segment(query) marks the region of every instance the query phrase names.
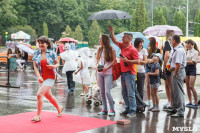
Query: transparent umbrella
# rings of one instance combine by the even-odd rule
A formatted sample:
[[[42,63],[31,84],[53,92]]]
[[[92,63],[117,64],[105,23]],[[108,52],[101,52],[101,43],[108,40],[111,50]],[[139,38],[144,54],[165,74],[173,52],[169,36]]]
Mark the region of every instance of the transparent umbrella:
[[[114,10],[106,10],[102,11],[99,12],[95,13],[94,13],[90,16],[89,16],[88,20],[102,20],[117,19],[127,19],[132,18],[128,13],[124,11]]]

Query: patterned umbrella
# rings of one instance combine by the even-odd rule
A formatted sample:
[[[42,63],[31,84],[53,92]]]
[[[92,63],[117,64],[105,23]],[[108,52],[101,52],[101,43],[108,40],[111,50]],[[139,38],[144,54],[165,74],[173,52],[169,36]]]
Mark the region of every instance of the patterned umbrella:
[[[147,35],[160,36],[165,36],[166,35],[166,31],[169,30],[173,30],[174,31],[176,35],[183,35],[183,34],[182,30],[178,27],[176,26],[162,25],[154,25],[156,26],[149,27],[142,32]]]

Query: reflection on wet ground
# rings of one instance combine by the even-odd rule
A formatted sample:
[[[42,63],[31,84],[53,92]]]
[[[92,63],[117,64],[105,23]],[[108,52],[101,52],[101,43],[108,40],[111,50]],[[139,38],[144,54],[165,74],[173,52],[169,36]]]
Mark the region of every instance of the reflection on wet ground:
[[[170,133],[177,130],[181,131],[180,128],[187,127],[183,130],[196,130],[193,132],[200,132],[200,110],[190,109],[186,108],[185,114],[184,118],[172,118],[168,116],[166,112],[162,111],[158,113],[154,113],[147,111],[148,109],[147,107],[145,113],[138,113],[136,118],[131,119],[131,125],[117,125],[117,124],[100,128],[94,129],[88,131],[84,131],[84,133],[94,133],[92,132],[101,133],[148,133]],[[0,87],[0,116],[12,114],[16,114],[25,112],[36,111],[37,104],[36,100],[36,95],[38,87],[36,76],[32,70],[29,69],[24,72],[10,72],[10,84],[16,86],[20,86],[20,88],[8,88]],[[66,82],[57,83],[53,86],[52,90],[53,94],[57,99],[64,107],[64,113],[82,116],[98,118],[103,119],[116,121],[120,119],[124,119],[124,116],[120,116],[120,112],[124,110],[123,105],[119,104],[121,97],[120,83],[118,80],[118,86],[111,90],[115,103],[116,116],[112,117],[108,116],[100,116],[96,114],[101,110],[101,106],[95,107],[93,104],[89,105],[86,104],[86,98],[80,96],[82,90],[82,86],[80,84],[76,84],[76,90],[72,93],[67,91]],[[163,83],[159,89],[164,91],[159,93],[160,99],[160,108],[167,102],[164,89]],[[54,107],[49,101],[44,98],[44,106],[43,110],[52,111],[57,111]],[[6,83],[7,79],[7,72],[0,72],[0,84]],[[66,81],[65,75],[62,75],[63,79],[58,79],[58,81]],[[198,82],[195,87],[197,88],[197,92],[200,92]],[[188,101],[187,96],[186,98],[186,104]],[[196,80],[199,81],[199,79]]]

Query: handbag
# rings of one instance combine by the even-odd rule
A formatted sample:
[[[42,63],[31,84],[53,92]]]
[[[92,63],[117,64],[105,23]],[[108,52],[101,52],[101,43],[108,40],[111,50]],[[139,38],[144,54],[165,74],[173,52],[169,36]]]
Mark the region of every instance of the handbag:
[[[117,59],[113,65],[112,69],[113,81],[117,80],[120,76],[121,74],[121,68],[120,63],[117,63]]]

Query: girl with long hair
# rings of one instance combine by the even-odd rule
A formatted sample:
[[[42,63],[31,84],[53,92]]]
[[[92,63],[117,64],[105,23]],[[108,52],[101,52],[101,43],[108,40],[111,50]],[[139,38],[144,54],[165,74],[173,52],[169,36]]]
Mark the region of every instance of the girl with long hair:
[[[98,70],[97,75],[97,79],[100,89],[101,97],[103,106],[103,110],[97,114],[101,115],[115,115],[114,105],[112,96],[110,90],[111,92],[113,78],[112,71],[112,67],[116,60],[116,53],[113,47],[111,47],[110,43],[110,39],[108,35],[104,34],[102,34],[99,39],[101,47],[98,49],[97,54],[97,62],[98,66],[97,68]],[[106,99],[107,97],[110,107],[110,111],[108,114],[107,108],[107,104]]]

